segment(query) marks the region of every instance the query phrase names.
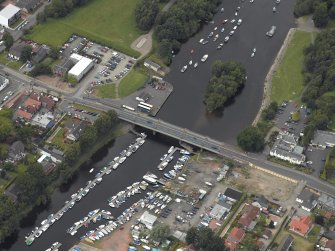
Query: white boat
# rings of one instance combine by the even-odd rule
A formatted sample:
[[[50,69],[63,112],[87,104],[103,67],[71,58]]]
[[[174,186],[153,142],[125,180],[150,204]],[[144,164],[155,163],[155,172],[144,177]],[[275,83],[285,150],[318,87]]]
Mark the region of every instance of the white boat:
[[[181,150],[180,151],[181,154],[189,155],[191,153],[183,149]]]
[[[178,180],[182,181],[186,181],[186,179],[182,177],[178,177]]]
[[[119,163],[115,163],[112,168],[115,170],[115,168],[116,170],[119,165]]]
[[[119,160],[119,162],[120,164],[124,162],[126,159],[126,157],[121,157]]]
[[[168,164],[168,162],[166,161],[162,163],[159,168],[160,171],[164,170],[165,168]]]
[[[205,62],[208,58],[208,54],[206,54],[201,58],[201,62]]]
[[[156,183],[157,185],[157,180],[154,178],[150,176],[144,175],[143,177],[143,181],[144,179],[147,183],[155,185]]]
[[[171,146],[168,151],[169,155],[174,149],[174,146]]]
[[[94,170],[94,168],[91,168],[89,171],[89,173],[92,173]]]
[[[193,61],[191,59],[189,62],[189,65],[192,65],[193,63]]]
[[[195,62],[194,67],[195,68],[197,68],[198,64],[198,62]]]
[[[147,171],[146,176],[149,176],[157,180],[159,178],[157,176],[152,173],[148,172]]]
[[[161,161],[165,160],[168,155],[169,154],[165,154],[160,158],[160,162]]]
[[[144,141],[146,140],[142,139],[138,142],[140,146],[144,144],[146,142]]]

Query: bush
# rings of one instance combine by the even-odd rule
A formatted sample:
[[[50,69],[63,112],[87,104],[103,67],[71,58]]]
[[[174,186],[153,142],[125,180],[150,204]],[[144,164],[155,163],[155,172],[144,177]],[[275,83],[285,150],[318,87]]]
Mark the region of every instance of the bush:
[[[256,127],[250,126],[245,129],[238,135],[237,140],[238,144],[243,150],[251,152],[259,152],[263,150],[264,148],[264,136],[260,130]]]

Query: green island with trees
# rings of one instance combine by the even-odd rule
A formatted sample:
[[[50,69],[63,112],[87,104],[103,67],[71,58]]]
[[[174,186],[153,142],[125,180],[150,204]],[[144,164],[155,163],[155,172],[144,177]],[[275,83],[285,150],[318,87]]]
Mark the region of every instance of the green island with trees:
[[[244,67],[240,63],[233,61],[225,62],[219,61],[215,61],[212,65],[211,73],[211,77],[208,84],[205,96],[204,102],[206,106],[208,112],[214,112],[215,110],[222,109],[227,102],[228,101],[233,98],[244,85],[246,81],[246,71]]]

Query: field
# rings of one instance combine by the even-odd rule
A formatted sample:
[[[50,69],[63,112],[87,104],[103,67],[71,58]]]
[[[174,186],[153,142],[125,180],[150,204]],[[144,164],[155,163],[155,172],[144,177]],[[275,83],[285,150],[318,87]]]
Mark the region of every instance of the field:
[[[21,61],[12,60],[8,60],[7,58],[7,54],[6,52],[2,52],[1,54],[0,52],[0,63],[12,68],[16,70],[19,70],[23,64]]]
[[[313,41],[314,37],[314,33],[307,32],[301,31],[296,31],[292,40],[287,49],[283,59],[273,77],[272,83],[272,87],[271,100],[276,101],[280,103],[284,100],[291,100],[298,101],[303,90],[303,77],[302,73],[304,56],[303,53],[304,48],[309,45]]]
[[[107,84],[105,85],[99,85],[95,87],[96,95],[97,96],[103,98],[116,98],[116,91],[115,84]]]
[[[69,37],[73,33],[75,33],[86,37],[92,40],[112,47],[129,55],[137,57],[140,54],[130,48],[130,44],[141,34],[140,30],[136,28],[135,19],[133,14],[135,6],[138,0],[129,0],[125,1],[113,0],[91,0],[84,6],[78,8],[65,18],[55,19],[50,19],[45,23],[37,25],[27,37],[27,38],[40,43],[44,43],[56,47],[61,46]]]
[[[146,75],[140,71],[135,69],[133,69],[129,74],[125,76],[123,80],[121,81],[119,85],[118,92],[120,98],[125,97],[129,95],[134,92],[140,88],[144,85],[147,78],[147,75]]]

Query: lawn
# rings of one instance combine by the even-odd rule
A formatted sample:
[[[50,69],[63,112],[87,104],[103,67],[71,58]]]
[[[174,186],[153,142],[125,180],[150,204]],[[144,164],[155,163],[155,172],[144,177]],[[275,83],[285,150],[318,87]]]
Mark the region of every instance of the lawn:
[[[103,98],[115,98],[117,97],[116,92],[115,84],[108,84],[104,85],[99,85],[95,87],[96,92],[96,96]]]
[[[304,56],[303,53],[304,48],[312,42],[314,38],[314,33],[301,31],[296,31],[289,45],[282,61],[273,77],[272,83],[272,87],[271,100],[276,101],[280,103],[284,100],[291,100],[298,101],[303,90],[303,77],[302,73]]]
[[[314,250],[313,245],[314,244],[310,242],[302,237],[299,236],[293,233],[290,233],[286,230],[282,230],[277,237],[277,244],[279,245],[281,241],[287,234],[291,234],[294,239],[293,249],[292,247],[290,250],[297,251],[303,250],[306,251],[310,251]]]
[[[81,109],[89,112],[101,113],[101,111],[87,106],[75,103],[74,102],[73,107],[77,109]]]
[[[50,19],[45,23],[35,26],[31,33],[26,36],[27,38],[40,43],[44,43],[56,47],[61,46],[69,37],[73,33],[75,33],[86,37],[92,40],[112,47],[129,55],[137,57],[140,54],[130,48],[131,43],[139,36],[141,35],[141,31],[136,28],[134,13],[135,6],[138,0],[128,0],[124,1],[116,0],[90,0],[86,5],[78,8],[65,18],[54,19]]]
[[[310,242],[314,243],[317,239],[318,238],[320,233],[321,227],[317,225],[314,225],[310,232],[308,233],[308,237],[307,237]]]
[[[118,89],[118,93],[120,98],[126,97],[127,96],[139,89],[144,85],[148,77],[147,75],[140,71],[136,69],[134,69],[127,75],[125,77],[121,82]]]
[[[19,70],[23,64],[21,61],[11,60],[10,61],[7,57],[7,52],[5,51],[1,53],[0,54],[0,63],[14,69]]]
[[[67,145],[64,141],[64,128],[60,128],[60,129],[56,134],[52,140],[51,143],[61,150],[64,151],[66,150],[67,146]]]

